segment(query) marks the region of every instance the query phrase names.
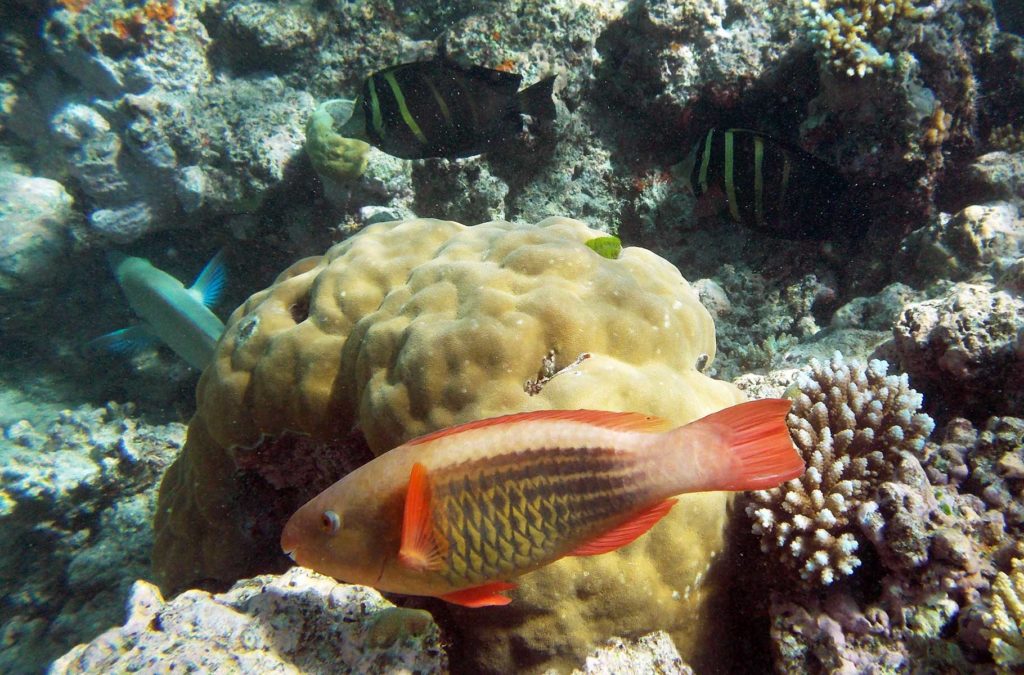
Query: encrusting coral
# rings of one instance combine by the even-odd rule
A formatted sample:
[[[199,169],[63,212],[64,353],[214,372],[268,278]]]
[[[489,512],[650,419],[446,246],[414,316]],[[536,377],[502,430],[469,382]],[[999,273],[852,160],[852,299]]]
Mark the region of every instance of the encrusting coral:
[[[989,639],[989,647],[994,660],[1002,673],[1011,673],[1024,666],[1024,546],[1018,544],[1017,551],[1018,557],[1012,558],[1010,574],[1000,571],[992,585],[991,612],[986,621],[987,627],[984,633]]]
[[[903,452],[919,454],[935,424],[928,415],[918,412],[923,397],[908,386],[907,376],[886,375],[888,364],[874,359],[865,366],[854,360],[847,364],[838,352],[825,364],[812,360],[810,370],[800,373],[794,386],[799,390],[788,420],[795,444],[808,465],[804,475],[775,489],[751,492],[745,510],[754,522],[753,531],[761,537],[761,548],[812,585],[827,585],[852,572],[862,563],[858,551],[863,540],[859,525],[871,519],[878,507],[875,501],[878,487],[893,477]]]
[[[294,509],[358,464],[413,437],[454,424],[517,411],[581,408],[642,411],[682,424],[743,399],[736,387],[701,374],[695,364],[715,356],[713,320],[675,267],[646,249],[627,247],[615,258],[602,257],[585,243],[605,234],[570,219],[550,218],[535,225],[492,222],[469,227],[453,222],[426,219],[373,224],[319,256],[298,262],[236,310],[197,391],[198,406],[183,453],[164,478],[156,523],[155,568],[165,588],[178,589],[203,581],[217,585],[288,564],[277,546],[281,525]],[[670,514],[646,536],[619,551],[600,556],[567,558],[521,578],[511,606],[455,614],[476,670],[511,670],[522,660],[560,666],[580,663],[593,646],[612,636],[668,630],[686,659],[715,643],[706,636],[713,622],[701,611],[715,586],[706,581],[712,560],[723,545],[728,498],[724,492],[684,495]]]

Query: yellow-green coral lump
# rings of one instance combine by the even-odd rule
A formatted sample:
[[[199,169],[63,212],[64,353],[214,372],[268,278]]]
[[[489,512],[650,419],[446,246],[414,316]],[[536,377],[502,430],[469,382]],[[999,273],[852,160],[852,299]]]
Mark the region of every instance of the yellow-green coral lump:
[[[989,649],[1001,673],[1019,672],[1024,663],[1024,558],[1013,558],[1010,575],[1000,571],[992,585],[993,594],[991,612],[986,619],[987,629],[983,632],[989,640]]]
[[[312,113],[307,123],[305,148],[314,169],[322,178],[342,182],[354,180],[360,177],[366,169],[370,145],[361,140],[344,137],[336,131],[352,116],[353,101],[345,99],[332,99],[320,104]]]

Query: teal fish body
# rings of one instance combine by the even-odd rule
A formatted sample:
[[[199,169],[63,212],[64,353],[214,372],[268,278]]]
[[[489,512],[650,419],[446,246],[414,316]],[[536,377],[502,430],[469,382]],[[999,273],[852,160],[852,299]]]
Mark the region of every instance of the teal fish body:
[[[710,129],[695,145],[687,157],[673,168],[673,173],[685,181],[698,199],[698,215],[704,215],[721,210],[726,211],[733,222],[785,238],[824,238],[834,227],[839,205],[846,193],[845,182],[835,169],[804,151],[756,131],[745,129]]]
[[[224,323],[208,308],[215,303],[224,287],[225,277],[221,253],[214,257],[203,270],[192,287],[186,288],[179,280],[154,266],[145,258],[111,255],[114,274],[134,312],[144,321],[143,325],[117,331],[96,339],[91,344],[115,351],[132,351],[148,341],[161,340],[192,366],[202,371],[212,359],[215,346],[224,331]]]
[[[551,97],[555,78],[550,77],[520,91],[522,76],[478,66],[464,67],[441,55],[430,60],[396,65],[373,74],[364,80],[352,119],[339,131],[342,135],[367,141],[386,153],[405,159],[436,157],[457,158],[484,153],[521,132],[523,128],[523,114],[542,119],[552,119],[556,113]]]

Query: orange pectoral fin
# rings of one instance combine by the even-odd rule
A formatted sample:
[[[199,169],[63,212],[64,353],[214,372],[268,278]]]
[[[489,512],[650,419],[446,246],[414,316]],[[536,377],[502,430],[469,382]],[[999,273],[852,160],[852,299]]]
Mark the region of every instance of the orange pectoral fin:
[[[513,590],[517,584],[506,582],[494,582],[439,596],[444,600],[450,603],[472,608],[506,605],[511,602],[511,598],[501,595],[501,591]]]
[[[631,519],[596,538],[582,545],[568,554],[572,556],[588,556],[597,555],[616,550],[631,543],[650,529],[671,510],[677,499],[673,498],[661,502],[637,514]]]
[[[427,471],[423,464],[415,463],[412,469],[407,490],[404,508],[401,544],[399,552],[399,562],[408,568],[418,571],[437,570],[443,568],[445,552],[435,536],[430,507],[431,494]]]

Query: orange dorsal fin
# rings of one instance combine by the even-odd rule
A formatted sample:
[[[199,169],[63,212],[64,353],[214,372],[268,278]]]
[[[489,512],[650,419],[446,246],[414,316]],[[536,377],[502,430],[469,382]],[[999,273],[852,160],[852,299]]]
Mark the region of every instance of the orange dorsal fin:
[[[707,416],[693,423],[692,426],[710,428],[723,439],[728,446],[723,450],[731,455],[732,460],[726,473],[715,477],[713,483],[703,488],[709,490],[752,490],[772,488],[803,474],[805,463],[793,444],[786,421],[792,402],[788,399],[762,399],[735,405]],[[690,424],[679,431],[685,433]]]
[[[444,562],[444,552],[435,535],[430,508],[430,487],[427,471],[423,464],[415,463],[412,468],[405,500],[399,561],[407,567],[417,571],[440,570]]]
[[[678,499],[672,498],[658,503],[634,515],[631,519],[596,538],[578,547],[567,555],[573,556],[586,556],[597,555],[616,550],[631,543],[649,530],[669,512]]]
[[[507,582],[492,582],[483,585],[462,590],[440,596],[444,600],[450,603],[472,608],[506,605],[512,600],[500,592],[514,589],[517,585]]]
[[[564,421],[579,422],[608,429],[654,433],[668,430],[675,426],[666,420],[655,416],[632,412],[617,412],[590,410],[540,410],[483,419],[446,428],[410,440],[405,445],[417,445],[435,440],[443,437],[493,426],[548,421]]]

